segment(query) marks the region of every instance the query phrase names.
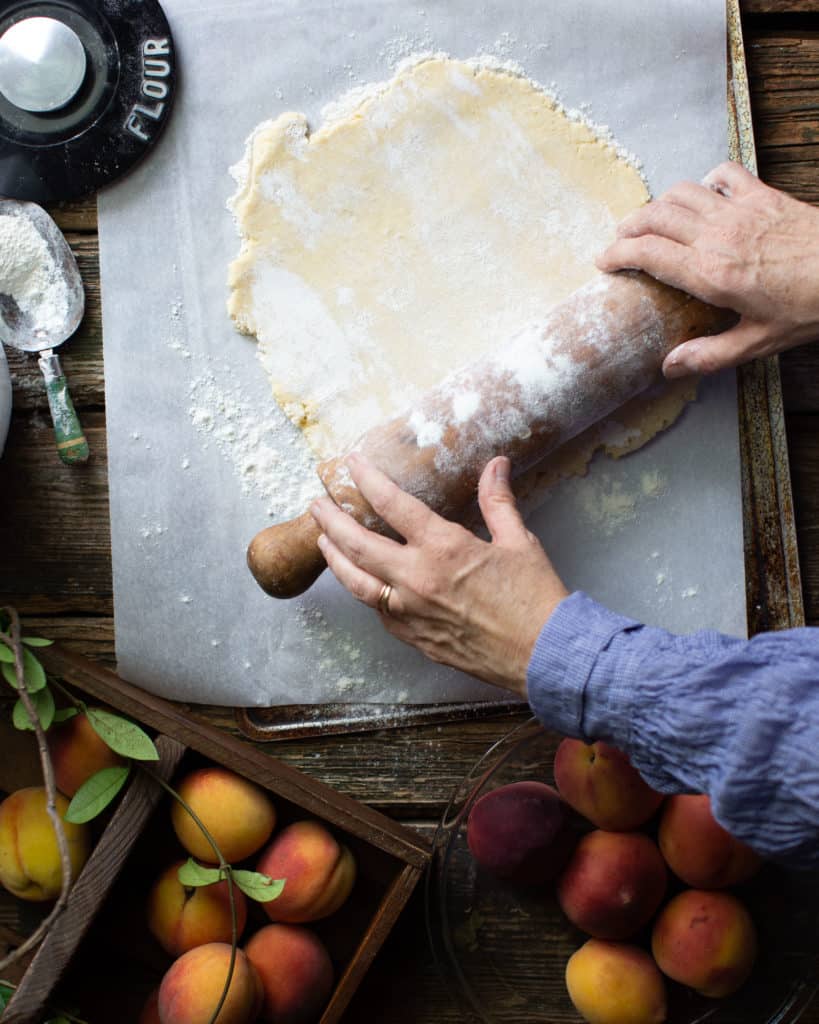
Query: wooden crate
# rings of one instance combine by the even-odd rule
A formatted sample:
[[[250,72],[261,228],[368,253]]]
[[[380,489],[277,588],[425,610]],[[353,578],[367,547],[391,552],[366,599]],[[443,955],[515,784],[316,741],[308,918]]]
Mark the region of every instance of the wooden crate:
[[[366,806],[289,767],[239,739],[216,730],[176,707],[135,687],[82,656],[54,647],[37,652],[49,673],[62,680],[80,696],[105,703],[155,731],[161,761],[151,769],[167,780],[208,762],[226,766],[271,792],[280,825],[305,817],[322,819],[353,852],[358,870],[353,894],[342,908],[327,919],[310,924],[326,944],[336,969],[336,985],[320,1023],[337,1022],[413,891],[430,857],[427,841]],[[168,796],[142,772],[136,772],[71,892],[68,909],[56,923],[27,968],[3,1017],[3,1024],[37,1024],[47,1007],[75,1008],[89,1024],[116,1019],[123,1024],[136,1020],[145,998],[171,961],[149,937],[144,919],[145,897],[152,882],[173,858],[184,856],[168,821]],[[267,922],[263,910],[252,906],[247,933],[258,909],[257,925]]]

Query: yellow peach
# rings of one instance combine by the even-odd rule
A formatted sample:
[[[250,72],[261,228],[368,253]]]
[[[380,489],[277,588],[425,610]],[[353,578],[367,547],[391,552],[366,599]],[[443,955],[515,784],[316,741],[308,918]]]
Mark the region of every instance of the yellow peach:
[[[163,977],[159,990],[158,1007],[161,1024],[208,1024],[223,992],[229,966],[231,945],[223,943],[210,943],[189,950],[174,962]],[[255,969],[241,950],[237,950],[234,971],[226,999],[216,1019],[216,1024],[250,1024],[256,1019],[261,1006],[262,992],[260,980]]]
[[[232,932],[230,899],[227,881],[199,887],[186,887],[178,880],[178,870],[184,861],[178,861],[164,871],[153,886],[148,899],[148,925],[152,933],[167,952],[176,957],[192,948],[211,942],[231,942]],[[235,884],[233,890],[237,922],[237,936],[241,936],[247,917],[247,900]]]
[[[47,795],[44,787],[29,787],[14,792],[0,804],[0,883],[17,897],[33,901],[46,901],[57,898],[62,888],[62,869],[56,833],[47,812]],[[89,842],[87,827],[63,821],[63,825],[67,841],[73,879],[78,875],[88,856]],[[58,792],[55,803],[58,812],[62,818],[70,802]]]
[[[73,797],[82,784],[99,770],[124,763],[124,759],[113,751],[94,730],[85,714],[78,714],[65,722],[50,729],[47,735],[49,749],[54,769],[57,788],[68,797]]]
[[[178,792],[200,819],[211,834],[227,861],[233,863],[243,860],[258,851],[270,837],[276,822],[275,809],[269,797],[263,789],[238,774],[220,767],[207,767],[190,772],[176,787]],[[195,821],[182,805],[175,801],[171,811],[172,825],[183,847],[195,857],[208,863],[217,863],[218,859],[212,847]]]
[[[633,945],[590,939],[571,956],[566,967],[566,982],[568,993],[575,1007],[589,1024],[661,1024],[666,1018],[666,990],[662,976],[654,962],[646,952]]]

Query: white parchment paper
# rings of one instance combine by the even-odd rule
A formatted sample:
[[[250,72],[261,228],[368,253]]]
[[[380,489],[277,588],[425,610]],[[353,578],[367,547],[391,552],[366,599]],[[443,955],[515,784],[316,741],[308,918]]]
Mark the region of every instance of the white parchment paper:
[[[384,634],[373,613],[350,598],[327,573],[303,599],[278,603],[261,593],[244,565],[247,541],[269,521],[264,498],[244,492],[235,465],[193,425],[190,383],[215,365],[249,408],[268,409],[271,397],[251,341],[236,334],[225,312],[226,269],[239,244],[225,201],[234,189],[226,169],[242,155],[244,139],[258,122],[287,110],[303,110],[318,125],[320,108],[353,86],[388,78],[401,58],[430,49],[465,58],[484,51],[521,64],[529,76],[556,89],[568,108],[588,104],[591,119],[609,125],[619,142],[640,157],[655,195],[682,177],[697,179],[726,156],[725,24],[723,0],[654,0],[651,4],[597,0],[273,0],[165,0],[181,70],[176,107],[164,139],[143,166],[100,196],[101,265],[117,654],[123,677],[171,698],[239,705],[340,701],[427,701],[499,696],[499,691],[429,662]],[[711,380],[675,427],[621,463],[598,458],[586,478],[563,483],[529,519],[566,580],[623,613],[681,632],[707,627],[744,635],[745,611],[739,455],[733,375]]]

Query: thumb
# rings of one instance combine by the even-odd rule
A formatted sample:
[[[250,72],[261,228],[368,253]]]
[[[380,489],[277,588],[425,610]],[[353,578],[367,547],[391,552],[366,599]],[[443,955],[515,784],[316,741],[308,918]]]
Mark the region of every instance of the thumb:
[[[527,538],[527,531],[517,507],[517,503],[510,484],[510,461],[506,456],[495,458],[488,463],[480,478],[478,488],[478,503],[485,522],[493,541],[502,545],[515,546]]]
[[[765,326],[743,318],[732,328],[718,335],[692,339],[674,348],[665,359],[662,368],[664,376],[669,379],[698,374],[709,374],[725,368],[737,366],[754,358],[761,352],[765,339]]]

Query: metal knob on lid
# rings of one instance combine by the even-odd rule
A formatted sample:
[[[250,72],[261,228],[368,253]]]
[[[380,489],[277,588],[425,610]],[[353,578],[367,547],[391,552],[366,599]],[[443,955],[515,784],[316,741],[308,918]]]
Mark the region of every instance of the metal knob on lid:
[[[28,112],[45,113],[61,109],[75,97],[85,77],[87,61],[85,49],[79,37],[69,26],[58,20],[46,17],[30,17],[15,23],[0,38],[0,93],[15,106]]]

